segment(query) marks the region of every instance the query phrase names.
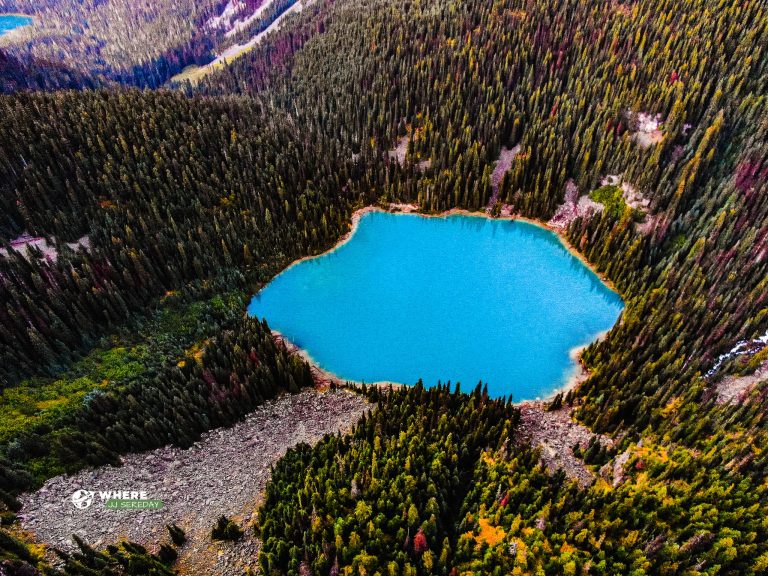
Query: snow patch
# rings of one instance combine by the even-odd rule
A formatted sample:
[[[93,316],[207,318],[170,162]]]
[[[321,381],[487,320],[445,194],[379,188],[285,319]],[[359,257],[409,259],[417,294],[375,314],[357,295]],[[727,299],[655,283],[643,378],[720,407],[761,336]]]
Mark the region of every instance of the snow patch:
[[[236,44],[228,48],[204,68],[211,68],[218,65],[225,65],[230,61],[240,56],[247,51],[258,44],[269,34],[274,31],[279,30],[285,17],[292,13],[299,13],[303,8],[303,0],[299,0],[278,17],[265,29],[251,38],[248,42],[241,44]]]
[[[230,24],[226,33],[225,34],[226,37],[230,37],[236,34],[245,28],[264,14],[267,9],[273,4],[273,0],[265,0],[251,15],[243,19],[239,19]]]
[[[763,335],[753,340],[741,340],[728,352],[719,356],[713,367],[705,374],[707,378],[713,377],[725,361],[735,357],[759,352],[768,345],[768,331]]]

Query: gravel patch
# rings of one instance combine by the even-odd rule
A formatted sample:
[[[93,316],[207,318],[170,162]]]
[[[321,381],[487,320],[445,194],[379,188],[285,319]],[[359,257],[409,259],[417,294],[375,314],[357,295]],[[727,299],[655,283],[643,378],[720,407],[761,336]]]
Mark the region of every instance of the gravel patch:
[[[403,168],[406,164],[406,159],[408,150],[408,146],[411,137],[410,134],[398,137],[395,148],[389,150],[383,155],[388,161],[397,163]],[[424,172],[432,167],[432,160],[428,157],[427,159],[423,159],[415,163],[415,167],[419,172]]]
[[[491,177],[491,181],[494,192],[498,191],[499,186],[503,177],[510,168],[514,159],[519,154],[521,147],[519,144],[510,149],[502,147]]]
[[[10,242],[12,249],[20,254],[29,261],[33,256],[32,249],[33,247],[40,251],[45,259],[54,262],[58,259],[58,252],[56,246],[43,237],[32,237],[25,233]],[[83,247],[86,251],[90,249],[90,238],[86,235],[74,242],[65,244],[71,249],[76,251]],[[8,257],[8,250],[5,248],[0,248],[0,257]]]
[[[566,189],[563,203],[559,205],[555,213],[548,223],[549,227],[559,230],[566,230],[572,221],[579,217],[583,217],[588,218],[604,209],[603,205],[592,200],[586,195],[580,197],[578,188],[573,180],[568,180],[566,184]]]
[[[510,150],[503,146],[500,152],[499,157],[495,163],[493,172],[491,176],[492,194],[487,207],[489,213],[499,198],[499,187],[502,180],[507,171],[511,168],[512,163],[514,159],[520,152],[521,146],[518,144]]]
[[[761,364],[754,373],[744,376],[730,375],[725,377],[714,385],[717,405],[732,404],[737,405],[743,403],[748,398],[749,394],[756,385],[763,381],[768,380],[768,362]]]
[[[623,180],[622,175],[609,174],[601,180],[601,186],[617,186],[621,189],[623,198],[628,206],[643,213],[643,221],[635,223],[635,230],[646,235],[650,234],[657,228],[659,221],[659,216],[650,213],[650,200],[644,196],[642,192],[629,182]]]
[[[234,426],[210,431],[189,449],[168,446],[145,453],[126,455],[119,467],[105,466],[51,479],[37,492],[23,495],[20,517],[23,528],[33,533],[39,541],[66,550],[74,550],[71,534],[76,534],[92,545],[100,547],[126,539],[146,545],[155,551],[161,541],[169,541],[165,525],[175,522],[187,532],[187,542],[181,550],[178,568],[182,573],[241,574],[246,566],[255,566],[259,544],[251,528],[273,465],[290,448],[301,442],[316,443],[326,434],[349,429],[370,406],[364,397],[348,390],[306,390],[296,394],[287,394],[266,403]],[[99,491],[145,491],[146,498],[163,500],[163,508],[158,510],[109,510],[100,499]],[[215,521],[222,514],[232,517],[247,533],[238,543],[213,543],[209,534]],[[82,510],[73,506],[72,495],[76,490],[97,491],[92,505]]]
[[[584,488],[594,481],[595,475],[582,461],[573,454],[573,446],[577,443],[586,449],[592,437],[596,436],[602,445],[609,446],[613,445],[613,440],[605,436],[595,434],[572,418],[572,409],[566,406],[554,411],[545,411],[545,402],[536,401],[520,403],[521,419],[518,431],[520,442],[526,442],[541,449],[541,459],[550,471],[563,470],[568,477],[578,482]]]
[[[650,113],[640,112],[633,116],[638,129],[633,133],[633,140],[642,148],[649,148],[661,142],[664,138],[664,134],[661,128],[663,121],[660,114],[651,115]],[[628,115],[631,120],[633,115],[630,111]]]
[[[395,161],[402,166],[404,166],[406,158],[409,140],[409,136],[405,135],[398,138],[395,148],[387,151],[387,157],[391,160]]]

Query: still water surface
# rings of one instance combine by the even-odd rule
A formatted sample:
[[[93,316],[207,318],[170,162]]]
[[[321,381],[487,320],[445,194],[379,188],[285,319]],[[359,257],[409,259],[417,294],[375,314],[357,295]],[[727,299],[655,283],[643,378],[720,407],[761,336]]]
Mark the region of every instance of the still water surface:
[[[483,380],[493,396],[512,396],[516,401],[545,397],[564,385],[577,368],[569,353],[574,347],[585,345],[613,326],[623,307],[622,299],[568,251],[551,231],[522,221],[504,221],[460,215],[441,218],[374,212],[363,215],[351,240],[329,253],[291,266],[253,297],[247,311],[253,316],[267,318],[270,326],[307,351],[319,365],[345,379],[368,382],[389,381],[411,384],[422,378],[427,386],[443,381],[460,382],[467,391]]]
[[[0,36],[16,28],[27,25],[32,23],[32,18],[18,15],[7,15],[0,14]]]

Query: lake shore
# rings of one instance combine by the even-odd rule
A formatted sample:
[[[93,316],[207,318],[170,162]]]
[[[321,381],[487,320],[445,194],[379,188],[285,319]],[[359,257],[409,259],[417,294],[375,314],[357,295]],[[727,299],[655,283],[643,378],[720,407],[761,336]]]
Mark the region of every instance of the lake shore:
[[[14,17],[19,18],[28,19],[29,21],[8,30],[4,34],[0,34],[0,37],[8,35],[18,30],[26,28],[33,25],[33,24],[37,23],[37,16],[32,14],[18,13],[12,13],[0,12],[0,17]]]
[[[323,389],[332,386],[354,386],[360,388],[364,387],[397,388],[406,387],[414,384],[410,384],[388,381],[364,382],[346,379],[324,368],[311,356],[307,350],[298,346],[277,330],[271,330],[272,335],[278,342],[283,344],[290,353],[298,355],[309,364],[317,387]],[[513,403],[518,406],[527,405],[538,405],[549,402],[559,394],[565,394],[578,388],[589,376],[589,372],[581,360],[581,353],[589,344],[573,348],[569,355],[575,364],[573,373],[562,386],[554,390],[544,398],[524,400]],[[595,341],[601,340],[607,333],[602,333]]]
[[[579,444],[584,450],[595,437],[601,445],[613,446],[614,442],[610,437],[594,433],[574,418],[574,408],[565,403],[557,410],[549,410],[548,405],[555,395],[577,389],[589,376],[589,372],[581,361],[580,355],[587,345],[572,348],[570,355],[576,365],[573,373],[564,385],[553,392],[545,399],[525,400],[513,403],[520,411],[519,435],[516,436],[516,443],[529,445],[540,450],[540,461],[552,473],[562,469],[568,477],[584,488],[594,482],[596,476],[572,450],[574,445]],[[278,331],[272,330],[274,338],[286,347],[290,353],[297,354],[309,364],[318,390],[323,391],[335,386],[351,386],[359,388],[366,386],[374,386],[385,389],[390,387],[394,389],[406,387],[406,384],[386,381],[367,383],[346,380],[320,366],[307,351],[293,343]],[[597,340],[604,338],[606,333],[602,333]]]
[[[429,213],[421,212],[417,204],[397,203],[392,203],[385,206],[373,205],[366,206],[355,211],[352,216],[350,230],[342,236],[338,243],[328,250],[318,255],[304,257],[293,262],[288,268],[303,261],[319,257],[332,252],[346,244],[356,231],[360,220],[366,213],[377,212],[400,214],[412,214],[427,218],[445,218],[453,216],[462,216],[484,218],[489,220],[512,221],[521,221],[547,230],[553,233],[568,252],[575,257],[613,291],[620,295],[619,291],[609,278],[597,270],[591,262],[574,246],[569,241],[561,229],[551,226],[547,222],[514,214],[493,216],[484,211],[471,211],[466,209],[456,208],[447,211],[436,213]]]
[[[383,388],[399,388],[409,386],[407,384],[389,381],[379,381],[370,383],[344,379],[334,373],[327,370],[320,366],[314,358],[310,355],[308,351],[300,347],[291,341],[278,331],[272,330],[272,335],[278,342],[283,344],[290,353],[298,355],[309,364],[315,381],[316,386],[320,389],[324,389],[333,385],[338,386],[354,386],[360,388],[364,386],[369,387],[373,386]]]
[[[398,214],[412,214],[427,218],[445,218],[453,216],[463,216],[483,218],[493,220],[521,221],[547,230],[555,234],[563,247],[583,264],[608,287],[613,291],[620,294],[611,281],[595,269],[592,265],[567,239],[560,229],[551,227],[545,222],[516,215],[491,216],[483,211],[472,211],[457,208],[434,214],[420,212],[418,205],[406,203],[391,203],[386,205],[370,205],[357,209],[352,214],[350,228],[334,246],[321,253],[300,258],[294,261],[278,274],[275,278],[298,264],[332,253],[349,242],[356,232],[363,216],[375,212]],[[278,331],[272,330],[273,335],[293,353],[300,355],[311,366],[317,385],[322,386],[339,385],[391,387],[409,386],[409,384],[389,381],[363,382],[345,379],[336,374],[325,369],[304,349],[298,346]],[[574,371],[563,384],[543,398],[516,401],[515,405],[546,402],[550,401],[560,394],[575,390],[589,378],[589,372],[581,360],[581,353],[590,344],[605,338],[607,331],[599,334],[588,343],[572,348],[569,355],[574,364]]]
[[[547,230],[553,233],[568,252],[575,257],[608,287],[617,294],[622,295],[612,281],[599,271],[569,242],[560,229],[549,226],[546,222],[517,215],[492,216],[483,211],[472,211],[456,208],[440,213],[428,213],[420,212],[417,204],[397,203],[392,203],[386,206],[370,205],[358,209],[352,214],[350,229],[342,235],[338,242],[330,248],[318,254],[301,257],[292,262],[274,278],[270,282],[286,271],[303,262],[315,259],[331,253],[342,247],[353,237],[363,216],[368,213],[377,212],[396,214],[412,214],[426,218],[444,218],[452,216],[464,216],[506,221],[521,221]]]
[[[518,221],[527,223],[547,230],[553,233],[568,252],[575,257],[603,282],[607,286],[613,291],[620,295],[620,293],[612,281],[596,269],[576,247],[571,244],[561,229],[551,226],[545,221],[530,218],[515,214],[493,216],[484,211],[471,211],[464,209],[455,208],[444,212],[434,214],[418,212],[418,206],[414,205],[407,205],[415,208],[408,212],[421,216],[435,218],[443,218],[457,215],[461,216],[485,218],[489,220],[512,221]],[[378,211],[394,213],[400,213],[396,210],[394,211],[381,208]]]
[[[32,27],[38,23],[37,17],[30,14],[16,13],[4,13],[0,12],[0,18],[4,17],[11,18],[22,18],[29,21],[27,21],[4,31],[0,31],[0,45],[6,45],[14,41],[24,37],[25,31]]]

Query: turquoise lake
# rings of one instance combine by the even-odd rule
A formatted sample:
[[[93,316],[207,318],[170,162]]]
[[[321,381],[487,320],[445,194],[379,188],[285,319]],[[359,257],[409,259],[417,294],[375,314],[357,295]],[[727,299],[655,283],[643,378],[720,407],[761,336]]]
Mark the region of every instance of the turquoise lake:
[[[257,294],[248,305],[249,315],[266,318],[271,327],[305,350],[323,368],[345,379],[365,382],[390,381],[411,384],[421,378],[427,386],[440,382],[461,382],[463,390],[469,391],[480,381],[488,384],[489,393],[498,397],[511,395],[516,401],[546,397],[565,384],[577,368],[570,350],[588,343],[613,326],[623,309],[623,300],[565,248],[554,233],[533,224],[459,215],[440,218],[376,212],[364,214],[350,240],[327,254],[290,266]]]
[[[0,36],[16,28],[27,25],[32,23],[32,18],[18,15],[4,15],[0,14]]]

